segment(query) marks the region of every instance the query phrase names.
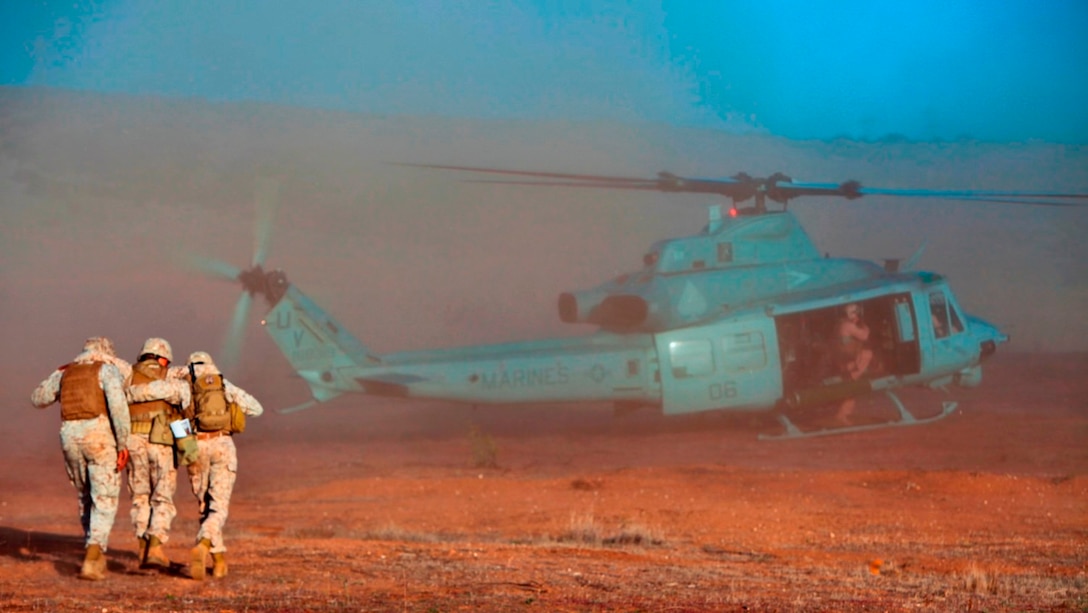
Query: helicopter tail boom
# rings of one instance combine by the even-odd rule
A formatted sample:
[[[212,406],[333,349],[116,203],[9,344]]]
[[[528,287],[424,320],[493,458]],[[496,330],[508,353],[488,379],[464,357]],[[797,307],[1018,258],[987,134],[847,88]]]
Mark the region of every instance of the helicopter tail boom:
[[[275,303],[262,323],[292,367],[309,385],[313,399],[318,402],[325,402],[340,395],[346,390],[357,387],[344,372],[356,369],[361,365],[379,365],[381,360],[369,352],[365,346],[308,297],[292,285],[288,285],[283,293],[282,298]]]

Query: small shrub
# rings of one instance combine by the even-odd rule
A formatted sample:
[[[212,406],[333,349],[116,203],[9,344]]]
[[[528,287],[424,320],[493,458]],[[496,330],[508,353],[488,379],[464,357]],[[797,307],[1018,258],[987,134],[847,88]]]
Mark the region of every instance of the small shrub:
[[[560,535],[557,540],[561,542],[573,542],[589,544],[597,544],[601,542],[600,529],[592,513],[578,515],[572,514],[568,529]]]
[[[997,594],[997,579],[973,563],[965,571],[963,577],[963,586],[967,592],[978,594]]]
[[[625,525],[617,533],[606,538],[602,539],[602,544],[617,546],[629,545],[648,546],[656,546],[664,544],[664,540],[652,530],[642,525]]]

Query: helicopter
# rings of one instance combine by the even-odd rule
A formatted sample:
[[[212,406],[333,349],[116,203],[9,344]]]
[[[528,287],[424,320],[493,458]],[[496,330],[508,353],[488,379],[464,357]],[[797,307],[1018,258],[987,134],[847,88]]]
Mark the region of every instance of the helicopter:
[[[804,184],[779,172],[763,179],[742,173],[723,179],[685,178],[664,171],[650,178],[547,172],[434,164],[398,163],[403,166],[473,174],[472,182],[520,185],[709,194],[725,198],[731,206],[710,206],[706,225],[697,234],[657,241],[645,253],[640,267],[588,289],[560,293],[557,312],[561,322],[596,325],[589,335],[377,355],[289,280],[283,270],[265,270],[270,213],[267,185],[252,266],[242,271],[221,262],[205,265],[206,271],[241,284],[242,291],[229,331],[227,347],[236,347],[252,300],[259,295],[270,308],[261,323],[293,369],[308,385],[312,400],[280,412],[305,409],[348,393],[481,404],[506,404],[611,401],[619,414],[648,406],[667,416],[705,412],[774,412],[783,430],[760,438],[798,438],[929,423],[953,414],[958,404],[945,400],[937,414],[919,418],[894,393],[910,385],[946,390],[951,386],[974,387],[982,382],[982,363],[1010,338],[993,324],[963,311],[945,276],[912,269],[920,251],[904,264],[822,256],[788,205],[794,198],[823,196],[856,199],[869,195],[1059,206],[1079,206],[1087,194],[996,191],[949,191],[866,188],[856,181]],[[801,430],[789,415],[880,392],[891,400],[899,414],[892,421]],[[836,357],[836,330],[848,305],[862,312],[871,333],[866,342],[873,364],[862,373],[848,373]]]

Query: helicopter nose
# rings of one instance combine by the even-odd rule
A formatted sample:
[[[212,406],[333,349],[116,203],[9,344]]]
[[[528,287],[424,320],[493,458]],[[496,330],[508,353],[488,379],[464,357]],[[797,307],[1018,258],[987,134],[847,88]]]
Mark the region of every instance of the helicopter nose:
[[[1008,342],[1009,336],[1000,331],[996,326],[982,319],[972,316],[968,316],[969,325],[972,333],[979,342],[980,353],[979,355],[980,361],[985,359],[996,353],[998,344]]]

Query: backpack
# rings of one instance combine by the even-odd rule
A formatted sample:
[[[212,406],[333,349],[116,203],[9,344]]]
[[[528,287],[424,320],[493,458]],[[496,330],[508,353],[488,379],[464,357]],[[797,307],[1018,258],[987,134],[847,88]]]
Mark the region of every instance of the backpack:
[[[197,430],[201,432],[214,432],[229,429],[231,425],[231,408],[225,396],[222,374],[206,374],[199,376],[191,376],[192,399]]]

